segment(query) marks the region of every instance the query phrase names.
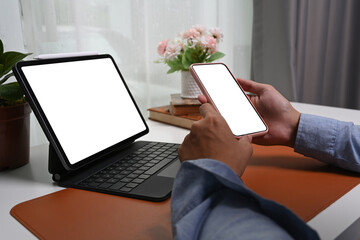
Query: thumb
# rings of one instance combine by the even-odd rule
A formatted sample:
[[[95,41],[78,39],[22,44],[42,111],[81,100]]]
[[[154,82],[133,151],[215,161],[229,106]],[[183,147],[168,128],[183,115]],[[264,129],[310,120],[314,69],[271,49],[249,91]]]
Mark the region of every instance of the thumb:
[[[260,83],[255,82],[255,81],[243,79],[241,78],[237,78],[238,83],[240,84],[244,91],[246,91],[256,94],[258,94],[265,90],[265,85]]]
[[[218,113],[212,105],[208,103],[205,103],[201,105],[199,111],[200,109],[200,114],[205,118],[210,115],[213,114],[218,114]]]
[[[205,96],[204,95],[200,95],[199,94],[198,99],[202,104],[208,102]]]

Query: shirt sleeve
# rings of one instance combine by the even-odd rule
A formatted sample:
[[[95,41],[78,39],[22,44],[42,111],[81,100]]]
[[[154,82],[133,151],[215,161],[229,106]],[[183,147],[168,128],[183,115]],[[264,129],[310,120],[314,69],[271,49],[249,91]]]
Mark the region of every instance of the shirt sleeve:
[[[230,167],[223,163],[212,159],[200,159],[184,162],[181,166],[174,183],[171,206],[174,239],[271,239],[318,239],[317,233],[313,230],[287,208],[274,202],[261,197],[246,187],[241,180]]]
[[[345,122],[323,117],[306,114],[301,114],[300,120],[298,128],[294,150],[303,155],[315,158],[325,163],[331,164],[351,171],[360,172],[360,126],[354,124],[350,122]]]

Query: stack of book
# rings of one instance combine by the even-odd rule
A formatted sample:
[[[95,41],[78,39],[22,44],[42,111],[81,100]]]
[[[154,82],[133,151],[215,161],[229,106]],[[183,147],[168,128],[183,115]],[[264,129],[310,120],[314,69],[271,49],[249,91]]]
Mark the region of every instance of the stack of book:
[[[193,122],[202,119],[202,116],[200,115],[199,108],[201,104],[197,99],[189,99],[181,98],[180,94],[171,94],[170,105],[163,106],[150,108],[148,109],[149,113],[149,119],[188,129],[190,129]]]

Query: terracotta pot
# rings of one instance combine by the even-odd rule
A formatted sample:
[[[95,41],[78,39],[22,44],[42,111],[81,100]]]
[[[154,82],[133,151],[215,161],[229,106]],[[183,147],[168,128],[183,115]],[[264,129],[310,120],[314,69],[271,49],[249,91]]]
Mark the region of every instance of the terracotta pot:
[[[8,168],[16,168],[24,165],[29,162],[29,150],[30,128],[30,117],[31,109],[28,103],[6,107],[0,107],[0,170]]]

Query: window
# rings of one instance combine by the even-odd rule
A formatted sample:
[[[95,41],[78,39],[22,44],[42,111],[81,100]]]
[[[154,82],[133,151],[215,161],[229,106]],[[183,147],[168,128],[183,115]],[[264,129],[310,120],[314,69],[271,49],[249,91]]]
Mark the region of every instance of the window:
[[[196,24],[201,24],[207,28],[219,27],[224,34],[224,39],[219,46],[219,50],[227,55],[220,60],[231,68],[236,76],[249,78],[250,74],[251,41],[252,29],[252,0],[230,0],[226,1],[214,0],[201,0],[197,1],[187,0],[180,1],[160,0],[155,1],[139,0],[45,0],[20,0],[23,22],[23,31],[25,48],[36,55],[48,53],[73,52],[91,51],[101,53],[109,53],[116,59],[118,66],[129,86],[143,114],[147,117],[146,108],[169,104],[170,94],[180,92],[180,73],[166,74],[169,66],[153,62],[159,59],[156,49],[158,44],[162,40],[172,38]]]

